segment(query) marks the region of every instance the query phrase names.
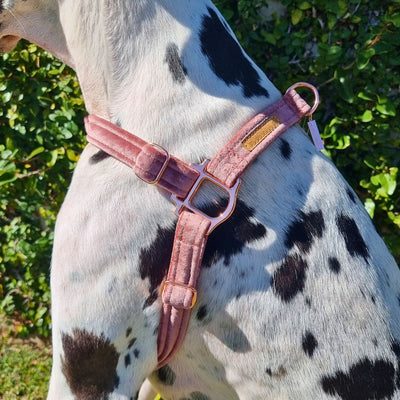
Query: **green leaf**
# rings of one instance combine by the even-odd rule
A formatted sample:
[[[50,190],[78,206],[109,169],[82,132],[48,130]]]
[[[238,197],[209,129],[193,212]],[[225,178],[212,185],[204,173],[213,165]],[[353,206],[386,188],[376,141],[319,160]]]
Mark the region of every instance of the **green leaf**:
[[[266,33],[263,35],[267,43],[269,43],[273,45],[276,45],[277,41],[274,35],[270,33]]]
[[[37,155],[45,151],[45,148],[42,146],[41,146],[37,148],[32,151],[26,158],[26,160],[30,160],[31,159]]]
[[[395,224],[399,227],[400,227],[400,214],[398,213],[388,212],[388,215],[389,217],[393,222]]]
[[[376,206],[374,200],[370,198],[367,198],[364,202],[364,206],[371,218],[373,218],[374,217],[375,209]]]
[[[17,176],[16,176],[12,174],[0,174],[0,186],[1,186],[12,183],[18,179]]]
[[[71,161],[76,162],[79,160],[79,154],[78,154],[72,150],[71,149],[67,149],[66,154],[67,154],[67,158]]]
[[[339,92],[342,98],[348,102],[349,103],[353,103],[355,98],[350,79],[344,78],[340,78]]]
[[[362,122],[369,122],[373,120],[373,116],[371,111],[370,110],[366,110],[362,115],[360,118]]]
[[[382,173],[371,177],[371,182],[376,186],[380,186],[377,191],[376,193],[378,196],[385,197],[391,196],[394,192],[396,188],[397,183],[396,181],[397,169],[392,169],[394,170],[389,173]]]
[[[50,157],[48,158],[47,167],[52,167],[56,164],[58,157],[58,151],[56,150],[54,150],[48,153]]]
[[[303,11],[302,11],[298,9],[294,9],[291,14],[291,21],[293,25],[297,25],[302,20],[304,15]]]
[[[372,101],[373,100],[372,96],[364,91],[360,91],[357,96],[358,97],[361,99],[368,101]]]
[[[311,8],[312,6],[308,1],[305,1],[301,2],[298,6],[299,9],[305,11],[303,10],[307,10]]]
[[[400,14],[398,13],[393,15],[388,19],[388,20],[393,23],[395,27],[400,28]]]
[[[357,64],[356,64],[358,69],[361,70],[365,69],[369,63],[371,58],[376,54],[376,51],[374,47],[368,49],[360,51],[358,54],[357,59]]]
[[[381,104],[377,104],[376,107],[377,111],[382,114],[388,116],[396,116],[396,109],[394,105],[391,101],[387,99],[387,100],[385,103]]]
[[[350,136],[346,135],[337,139],[336,146],[337,149],[343,150],[349,147],[350,145],[351,139],[350,141]]]

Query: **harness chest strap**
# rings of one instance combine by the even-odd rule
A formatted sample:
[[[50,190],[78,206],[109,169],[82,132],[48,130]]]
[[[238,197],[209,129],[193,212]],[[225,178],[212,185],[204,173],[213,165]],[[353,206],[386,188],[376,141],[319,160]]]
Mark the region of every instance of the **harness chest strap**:
[[[195,303],[197,295],[196,287],[203,255],[208,236],[215,227],[229,217],[233,211],[241,176],[247,167],[275,140],[285,131],[305,116],[311,115],[312,109],[298,94],[294,89],[289,89],[285,95],[270,107],[253,117],[209,163],[202,166],[188,165],[158,146],[150,144],[117,126],[96,116],[90,115],[85,121],[89,141],[112,156],[132,167],[137,175],[146,182],[155,184],[171,192],[172,198],[177,205],[176,214],[179,216],[168,275],[161,289],[163,305],[158,336],[158,368],[166,364],[179,348],[184,338],[189,321],[191,310]],[[224,212],[223,218],[210,218],[191,204],[191,199],[203,180],[209,180],[228,191],[230,198],[229,209]],[[310,87],[308,83],[301,86]]]

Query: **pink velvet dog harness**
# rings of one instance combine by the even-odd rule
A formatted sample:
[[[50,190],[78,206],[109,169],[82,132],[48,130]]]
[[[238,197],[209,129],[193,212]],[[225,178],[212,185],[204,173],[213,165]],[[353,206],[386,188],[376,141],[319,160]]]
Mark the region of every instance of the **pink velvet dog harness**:
[[[171,199],[176,205],[175,213],[179,217],[176,229],[171,259],[168,274],[161,287],[162,309],[158,338],[158,368],[166,364],[179,348],[183,341],[188,326],[191,310],[196,303],[197,293],[196,289],[202,259],[208,236],[214,229],[231,215],[234,209],[240,184],[240,177],[249,165],[274,141],[285,131],[305,116],[310,116],[309,126],[316,146],[321,149],[322,144],[315,123],[311,117],[319,103],[318,92],[313,86],[307,83],[299,83],[292,86],[281,99],[265,110],[258,114],[242,127],[230,141],[211,161],[207,160],[201,165],[188,164],[171,155],[164,149],[157,145],[148,143],[102,118],[92,115],[88,116],[85,120],[88,141],[132,168],[139,178],[150,184],[155,184],[171,193]],[[204,181],[211,182],[225,191],[229,195],[228,205],[221,215],[214,217],[209,216],[194,206],[192,202],[194,196]],[[303,86],[307,87],[314,91],[315,101],[313,108],[309,106],[294,89]]]

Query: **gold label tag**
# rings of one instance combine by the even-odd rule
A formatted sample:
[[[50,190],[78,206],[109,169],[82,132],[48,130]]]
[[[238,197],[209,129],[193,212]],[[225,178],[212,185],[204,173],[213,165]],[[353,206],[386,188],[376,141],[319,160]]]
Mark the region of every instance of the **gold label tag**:
[[[276,116],[272,115],[260,126],[253,132],[246,137],[242,142],[242,147],[251,152],[271,133],[278,127],[281,123],[280,119]]]

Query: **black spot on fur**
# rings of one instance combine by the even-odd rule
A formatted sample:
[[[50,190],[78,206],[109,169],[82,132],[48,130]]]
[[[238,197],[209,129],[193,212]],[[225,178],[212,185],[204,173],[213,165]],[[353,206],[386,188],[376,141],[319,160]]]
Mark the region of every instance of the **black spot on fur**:
[[[73,395],[82,400],[108,399],[108,395],[119,385],[119,378],[116,371],[119,355],[114,345],[102,335],[96,336],[83,330],[74,329],[72,336],[65,334],[62,335],[62,342],[64,353],[62,360],[62,371]]]
[[[126,337],[130,337],[128,336],[132,333],[132,329],[130,326],[126,331]]]
[[[93,155],[92,155],[90,159],[89,158],[89,163],[93,165],[94,164],[96,164],[112,156],[109,155],[109,154],[102,150],[100,150]]]
[[[224,265],[228,266],[230,262],[231,257],[241,252],[245,245],[259,239],[263,238],[267,232],[265,227],[260,223],[253,222],[249,219],[254,215],[254,210],[246,206],[242,201],[238,200],[236,207],[231,217],[212,232],[209,237],[203,258],[203,267],[209,267],[221,259],[224,259]],[[219,203],[203,208],[208,215],[218,215],[226,208],[227,200],[220,200]]]
[[[337,274],[340,272],[341,268],[341,266],[339,260],[335,257],[330,257],[328,260],[329,267],[331,271]]]
[[[299,255],[295,255],[291,256],[287,256],[281,265],[271,279],[271,285],[276,295],[286,302],[291,301],[297,294],[302,292],[305,285],[306,275],[306,271],[308,267],[307,262]]]
[[[261,96],[269,97],[268,91],[260,85],[260,77],[253,65],[246,57],[239,45],[225,27],[214,10],[208,7],[209,15],[205,15],[203,19],[202,28],[200,33],[201,49],[204,55],[208,58],[210,66],[217,77],[224,81],[228,85],[242,85],[244,97]]]
[[[352,202],[355,204],[356,204],[356,196],[353,191],[349,188],[346,189],[347,194]]]
[[[392,350],[396,356],[397,360],[397,366],[396,381],[395,383],[397,388],[400,389],[400,344],[396,341],[394,341],[392,345]]]
[[[140,352],[138,349],[134,349],[133,353],[135,357],[135,358],[139,358]]]
[[[314,336],[311,332],[305,332],[307,333],[303,336],[302,343],[302,347],[305,353],[306,353],[311,359],[313,355],[315,350],[318,346],[318,342]]]
[[[197,314],[196,316],[199,321],[203,321],[204,319],[207,315],[207,307],[206,305],[202,305],[198,310]]]
[[[280,140],[280,149],[282,157],[286,159],[286,160],[290,160],[292,152],[291,146],[290,146],[289,142],[282,138]]]
[[[204,394],[200,392],[192,392],[190,395],[191,399],[194,400],[210,400],[210,398]]]
[[[128,353],[125,357],[124,361],[125,365],[125,367],[128,367],[131,363],[131,359],[129,354]]]
[[[185,81],[187,73],[187,70],[183,64],[179,54],[179,50],[177,44],[172,43],[167,46],[166,56],[165,60],[168,65],[170,71],[172,75],[174,81],[182,85]]]
[[[204,255],[202,265],[207,268],[223,258],[225,265],[229,265],[230,259],[233,255],[239,254],[246,245],[265,236],[267,232],[265,227],[260,223],[254,222],[250,220],[254,214],[254,210],[246,206],[242,201],[238,200],[236,207],[231,217],[225,222],[214,230],[209,236]],[[140,262],[139,269],[142,279],[150,279],[149,297],[145,300],[144,308],[154,303],[158,296],[157,288],[159,287],[168,270],[172,251],[175,232],[175,226],[167,229],[158,227],[156,237],[152,244],[147,248],[140,251]],[[227,200],[223,199],[210,206],[201,208],[210,215],[217,215],[226,208]]]
[[[344,400],[375,400],[391,398],[395,389],[395,369],[392,363],[385,360],[380,360],[372,361],[365,358],[358,363],[350,367],[348,372],[339,371],[333,376],[326,376],[322,378],[321,382],[324,392],[333,396],[338,395]]]
[[[160,382],[164,384],[164,385],[171,386],[173,385],[176,379],[176,375],[174,371],[167,365],[164,366],[157,370],[157,376]]]
[[[296,246],[303,252],[307,253],[310,249],[313,242],[314,238],[321,238],[325,229],[325,224],[322,212],[321,210],[315,212],[311,212],[307,214],[303,212],[300,213],[300,217],[295,221],[292,224],[288,229],[285,240],[285,245],[290,249]]]
[[[287,377],[287,370],[282,366],[280,366],[277,371],[272,371],[272,369],[271,368],[267,368],[266,370],[267,376],[268,374],[271,378],[275,378],[277,379],[284,378],[286,375]]]
[[[346,247],[351,256],[355,257],[358,256],[363,257],[366,261],[369,255],[369,251],[367,246],[364,240],[361,235],[356,223],[353,219],[343,214],[337,215],[336,221],[339,231],[343,237],[345,241]]]
[[[135,338],[134,338],[130,340],[128,344],[128,349],[130,349],[135,343],[137,339]]]
[[[149,288],[150,295],[146,300],[144,304],[144,308],[154,303],[158,296],[157,291],[157,287],[160,285],[168,270],[171,256],[175,231],[175,227],[166,229],[158,227],[156,238],[149,248],[140,250],[140,262],[139,269],[142,279],[148,278],[150,281],[150,290]]]

